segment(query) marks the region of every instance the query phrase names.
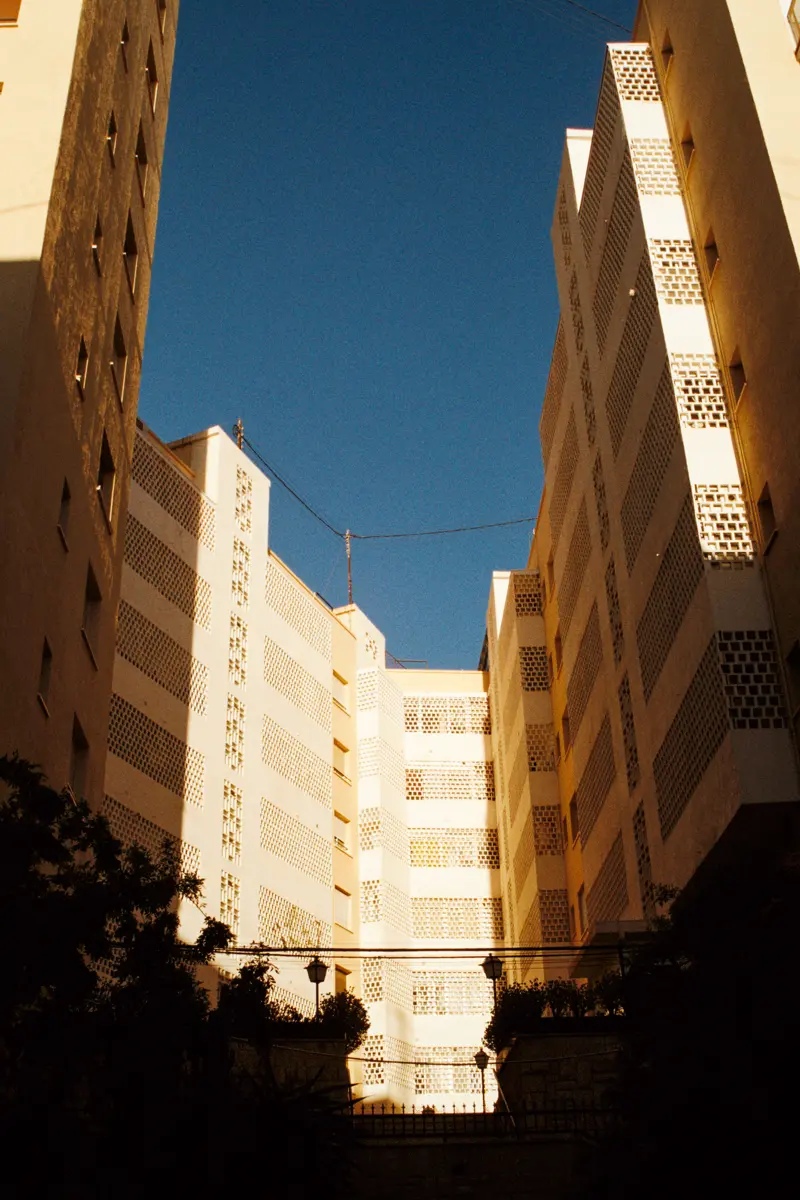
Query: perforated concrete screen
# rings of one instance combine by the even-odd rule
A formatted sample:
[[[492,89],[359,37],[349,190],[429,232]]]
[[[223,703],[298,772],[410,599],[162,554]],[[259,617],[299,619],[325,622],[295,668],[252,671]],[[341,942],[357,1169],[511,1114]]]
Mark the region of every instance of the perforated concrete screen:
[[[481,828],[426,828],[409,828],[410,860],[412,866],[435,868],[446,867],[499,869],[497,830]]]
[[[558,590],[558,605],[561,622],[562,636],[566,639],[569,631],[591,551],[591,542],[585,497],[578,513],[563,568]]]
[[[668,138],[640,138],[630,138],[629,144],[633,168],[639,192],[645,196],[667,196],[680,194],[679,178],[671,144]]]
[[[596,438],[596,411],[588,357],[584,355],[580,376],[580,388],[583,401],[584,417],[588,442],[590,447],[594,446]]]
[[[238,865],[241,861],[243,814],[243,794],[242,789],[226,779],[223,783],[222,831],[221,847],[223,858]]]
[[[519,650],[519,664],[522,687],[523,691],[547,691],[549,687],[549,677],[546,646],[521,646]]]
[[[635,565],[678,439],[679,430],[669,366],[665,364],[652,404],[622,504],[621,519],[628,574],[632,572]]]
[[[669,729],[654,759],[654,773],[662,838],[666,839],[673,830],[730,729],[730,722],[723,685],[717,640],[714,636],[709,644]]]
[[[170,464],[138,433],[135,439],[132,472],[132,479],[150,495],[161,507],[187,531],[210,550],[215,549],[215,508],[183,475],[179,467]]]
[[[264,680],[277,690],[283,697],[308,716],[323,729],[330,731],[332,726],[332,699],[330,691],[326,690],[318,680],[273,640],[266,636],[264,643]]]
[[[126,527],[125,546],[125,563],[181,611],[202,627],[208,629],[211,624],[212,590],[209,583],[196,572],[133,515],[129,514]]]
[[[539,429],[545,468],[547,467],[558,420],[568,365],[563,323],[560,319],[556,336],[550,370],[542,407]]]
[[[532,810],[535,852],[537,856],[555,856],[560,854],[562,849],[561,836],[560,810],[558,805],[551,805],[535,804]]]
[[[205,761],[203,754],[185,744],[117,694],[112,694],[109,716],[109,751],[187,802],[203,806]]]
[[[601,549],[604,553],[609,544],[610,532],[610,521],[601,454],[598,452],[595,458],[592,471],[596,510],[600,535]]]
[[[538,572],[514,572],[513,579],[515,613],[518,617],[541,614],[542,608],[541,582]]]
[[[595,602],[590,612],[581,640],[573,669],[567,685],[567,701],[569,714],[571,735],[574,740],[578,733],[595,683],[602,665],[602,645],[597,604]]]
[[[633,819],[634,842],[635,846],[637,863],[637,870],[642,908],[646,916],[651,917],[655,914],[655,887],[652,877],[652,867],[644,807],[644,803],[640,802],[635,811]]]
[[[235,537],[233,544],[232,578],[231,587],[231,596],[234,603],[245,608],[249,605],[250,578],[250,550],[246,543]]]
[[[687,239],[654,239],[649,242],[650,256],[658,295],[665,303],[680,305],[703,303],[703,295],[698,264],[692,242]]]
[[[550,771],[554,769],[554,734],[552,724],[534,724],[525,726],[525,741],[527,753],[527,767],[530,772]]]
[[[332,804],[332,766],[282,728],[270,716],[264,716],[262,727],[262,760],[265,765],[309,795],[324,807],[330,808]]]
[[[413,992],[413,1012],[417,1015],[481,1015],[490,1013],[492,1002],[492,983],[479,971],[466,970],[460,971],[414,970],[412,974]]]
[[[421,696],[406,695],[404,703],[405,725],[406,732],[454,734],[476,733],[491,734],[491,725],[488,696],[483,695]]]
[[[585,847],[611,790],[616,775],[610,719],[606,714],[594,743],[585,767],[579,779],[576,796],[578,808],[581,843]]]
[[[479,762],[407,764],[405,773],[406,783],[406,796],[409,801],[453,801],[470,800],[495,801],[494,773],[492,762]]]
[[[362,924],[383,922],[407,936],[411,931],[411,919],[408,896],[398,888],[384,880],[366,880],[361,883],[361,904],[360,913]]]
[[[723,676],[725,694],[733,729],[781,729],[787,727],[786,712],[773,635],[770,630],[741,631],[720,631],[717,635],[719,658]]]
[[[627,672],[619,685],[618,695],[626,764],[626,774],[629,792],[633,792],[639,781],[641,775],[629,679]]]
[[[570,283],[569,298],[573,329],[574,342],[578,355],[584,351],[585,336],[584,324],[582,316],[580,297],[580,291],[577,278],[577,273],[574,269]]]
[[[602,864],[594,882],[587,892],[587,911],[590,924],[595,925],[601,922],[614,920],[620,917],[628,903],[628,892],[622,836],[619,832]]]
[[[593,247],[598,214],[605,184],[610,153],[616,130],[619,113],[619,105],[613,73],[607,61],[603,76],[597,112],[594,125],[590,152],[580,209],[579,220],[586,258],[590,258]]]
[[[139,845],[155,858],[160,856],[166,843],[178,851],[182,870],[190,874],[199,874],[201,865],[199,848],[171,834],[163,827],[147,819],[109,795],[105,795],[101,807],[102,814],[107,818],[112,834],[126,845]]]
[[[661,98],[657,77],[650,47],[642,45],[622,48],[618,47],[609,50],[620,98],[625,101],[637,101],[653,103],[659,103]]]
[[[614,558],[612,554],[605,572],[605,587],[615,666],[621,662],[625,649],[622,619],[617,584]]]
[[[473,1060],[478,1046],[456,1046],[416,1046],[415,1052],[418,1062],[415,1068],[415,1090],[417,1095],[432,1094],[481,1094],[480,1074]]]
[[[562,250],[562,255],[565,268],[569,268],[572,261],[572,243],[566,194],[563,186],[559,192],[558,211],[558,218]]]
[[[402,792],[405,784],[404,762],[403,756],[381,737],[371,737],[358,740],[358,770],[359,778],[363,779],[380,776],[382,781]]]
[[[634,293],[629,299],[628,311],[606,400],[606,412],[614,457],[617,457],[623,439],[653,327],[658,317],[658,305],[649,255],[646,249],[642,256],[637,274]]]
[[[225,754],[225,764],[232,771],[240,772],[244,769],[245,753],[246,707],[237,696],[228,695],[226,709]]]
[[[724,386],[715,358],[710,355],[672,354],[670,360],[676,400],[681,424],[690,428],[727,428],[729,424]]]
[[[672,535],[663,555],[660,567],[637,628],[637,638],[643,686],[646,699],[650,697],[703,574],[703,560],[700,550],[697,526],[691,496],[686,496]]]
[[[276,612],[327,660],[331,660],[331,628],[330,619],[319,607],[314,600],[275,563],[270,559],[267,564],[265,586],[265,603]]]
[[[361,850],[369,850],[381,847],[387,850],[404,863],[409,863],[409,831],[405,824],[385,808],[376,806],[362,809],[359,814],[359,842]]]
[[[578,446],[574,411],[571,410],[564,437],[549,504],[549,513],[553,548],[557,547],[578,461]]]
[[[229,927],[235,943],[238,939],[240,928],[240,919],[241,887],[239,878],[227,872],[222,872],[220,888],[220,920]]]
[[[260,843],[262,848],[286,862],[306,876],[331,888],[333,884],[332,849],[331,841],[287,813],[266,799],[262,797],[260,815]]]
[[[755,561],[755,548],[752,537],[742,488],[738,481],[727,485],[717,484],[702,484],[694,486],[694,501],[703,557],[714,566],[752,566]]]
[[[411,1013],[413,1006],[413,976],[410,967],[402,961],[376,958],[367,958],[362,961],[362,984],[363,998],[366,1003],[373,1004],[386,1000],[402,1010]]]
[[[236,524],[240,531],[248,535],[252,533],[252,526],[253,488],[252,479],[248,472],[241,467],[237,467],[236,474],[235,517]]]
[[[635,216],[638,209],[638,201],[630,157],[626,147],[623,158],[606,235],[593,303],[593,311],[600,355],[604,355],[610,323],[618,297],[620,279]]]
[[[519,900],[527,881],[528,875],[533,864],[534,854],[534,842],[532,821],[526,820],[523,825],[517,847],[514,856],[514,876],[517,902]]]
[[[208,678],[208,668],[125,600],[121,600],[118,612],[116,651],[124,659],[136,667],[151,680],[195,711],[203,715],[206,711]]]
[[[486,898],[418,897],[411,899],[412,923],[412,933],[414,937],[435,939],[488,937],[500,939],[504,936],[502,907],[500,898]]]
[[[259,890],[259,940],[268,946],[295,946],[302,947],[317,946],[321,947],[330,946],[332,941],[332,925],[267,888],[262,886]]]
[[[247,650],[248,628],[247,622],[240,616],[236,614],[230,614],[228,673],[230,682],[236,686],[245,687],[247,682]]]

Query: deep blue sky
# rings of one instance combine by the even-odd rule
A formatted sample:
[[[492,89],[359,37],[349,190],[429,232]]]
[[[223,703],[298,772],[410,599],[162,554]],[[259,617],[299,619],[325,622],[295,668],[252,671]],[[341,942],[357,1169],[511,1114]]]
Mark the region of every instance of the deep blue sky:
[[[210,0],[184,0],[181,6],[140,413],[165,440],[243,417],[246,434],[280,473],[336,526],[366,533],[458,526],[536,514],[542,477],[537,425],[557,317],[549,232],[565,127],[592,125],[606,40],[625,39],[557,0],[240,0],[224,8]],[[524,565],[532,527],[409,541],[354,543],[354,599],[385,633],[391,653],[442,667],[474,667],[480,650],[491,571]],[[346,601],[345,557],[340,544],[273,483],[270,545],[308,584],[335,605]],[[630,26],[636,0],[597,0],[604,13]]]

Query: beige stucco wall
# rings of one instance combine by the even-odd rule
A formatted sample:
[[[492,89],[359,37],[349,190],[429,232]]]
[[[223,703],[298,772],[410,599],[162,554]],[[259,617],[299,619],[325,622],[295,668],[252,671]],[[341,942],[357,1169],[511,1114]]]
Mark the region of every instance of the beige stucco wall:
[[[4,164],[0,187],[0,547],[6,583],[0,601],[0,727],[3,751],[16,749],[41,764],[57,787],[70,778],[74,720],[78,721],[89,746],[80,788],[96,803],[101,793],[122,545],[178,4],[170,2],[162,36],[156,4],[67,0],[23,0],[17,25],[0,27],[0,159]],[[90,564],[102,597],[90,654],[81,633],[87,576]],[[96,489],[104,435],[114,462],[116,477],[111,513],[104,513]],[[117,313],[127,345],[127,371],[121,400],[109,366]],[[138,258],[135,293],[130,289],[123,264],[122,248],[129,211],[136,231]],[[149,170],[146,193],[140,191],[134,155],[140,119],[148,146]],[[36,699],[45,637],[52,652],[51,681],[44,705]],[[159,79],[155,114],[146,95],[145,64],[151,42]],[[89,352],[86,383],[81,393],[75,377],[81,337]],[[62,539],[57,530],[64,483],[70,491],[69,528]],[[98,215],[103,229],[98,271],[91,249]],[[111,110],[118,126],[113,162],[106,137]],[[130,38],[123,58],[119,39],[127,16]]]

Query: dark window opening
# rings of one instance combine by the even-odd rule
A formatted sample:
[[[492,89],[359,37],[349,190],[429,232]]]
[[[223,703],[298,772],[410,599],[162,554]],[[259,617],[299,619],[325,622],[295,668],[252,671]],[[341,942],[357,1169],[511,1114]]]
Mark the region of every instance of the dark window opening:
[[[96,488],[97,494],[107,520],[110,524],[112,515],[115,487],[115,465],[106,433],[103,433]]]

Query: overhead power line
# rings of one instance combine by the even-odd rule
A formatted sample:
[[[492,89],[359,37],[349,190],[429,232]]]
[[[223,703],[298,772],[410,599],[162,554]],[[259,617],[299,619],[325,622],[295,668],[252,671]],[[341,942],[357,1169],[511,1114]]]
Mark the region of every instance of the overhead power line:
[[[532,523],[537,519],[533,515],[511,520],[440,529],[368,534],[349,532],[349,538],[361,540],[389,540],[439,536],[443,536]],[[339,530],[298,493],[265,458],[249,439],[241,433],[241,441],[269,473],[271,477],[288,491],[313,517],[338,538],[345,540],[348,536],[348,531]]]
[[[553,7],[561,7],[573,10],[572,15],[580,21],[581,17],[588,18],[598,21],[610,28],[618,30],[630,37],[633,30],[600,12],[580,3],[575,0],[547,0],[547,4]],[[537,10],[558,20],[559,14],[552,12],[551,8],[543,7],[541,0],[512,0],[519,6]],[[567,20],[567,13],[562,13],[561,17]],[[589,23],[584,21],[584,29]]]

